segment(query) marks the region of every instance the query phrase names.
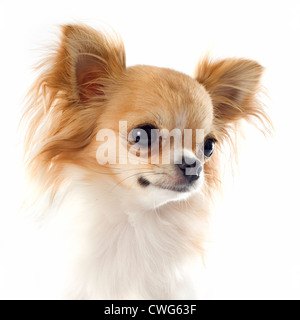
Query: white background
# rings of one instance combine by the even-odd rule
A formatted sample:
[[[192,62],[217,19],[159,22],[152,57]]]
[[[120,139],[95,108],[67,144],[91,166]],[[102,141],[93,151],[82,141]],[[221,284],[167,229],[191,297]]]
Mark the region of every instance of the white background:
[[[164,0],[154,1],[61,1],[14,1],[0,0],[0,28],[1,152],[1,216],[2,236],[10,230],[7,226],[8,217],[13,215],[18,205],[18,200],[22,194],[22,181],[18,166],[19,156],[16,129],[25,94],[34,77],[32,68],[41,55],[41,49],[52,40],[57,32],[57,25],[77,21],[84,22],[96,27],[108,24],[121,34],[125,43],[128,65],[146,64],[172,68],[192,75],[198,58],[208,51],[217,57],[237,56],[255,59],[267,68],[263,83],[268,90],[269,98],[265,100],[276,129],[274,137],[266,140],[253,129],[247,129],[247,142],[241,150],[240,171],[236,172],[234,185],[228,184],[223,201],[213,216],[213,239],[207,262],[209,289],[207,297],[215,299],[300,299],[300,222],[299,195],[300,175],[299,129],[300,104],[299,100],[300,82],[300,1],[228,1],[168,1]]]

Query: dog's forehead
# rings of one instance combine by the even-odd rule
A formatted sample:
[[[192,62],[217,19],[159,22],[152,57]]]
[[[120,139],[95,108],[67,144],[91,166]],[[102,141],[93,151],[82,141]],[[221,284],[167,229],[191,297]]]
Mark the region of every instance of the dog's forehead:
[[[213,109],[211,100],[209,95],[205,88],[194,79],[186,75],[176,71],[162,68],[143,66],[129,68],[127,79],[125,86],[126,96],[130,100],[126,103],[128,111],[136,111],[138,116],[154,117],[156,122],[158,121],[159,126],[171,129],[175,128],[182,129],[186,128],[193,129],[207,129],[212,124],[213,118]]]

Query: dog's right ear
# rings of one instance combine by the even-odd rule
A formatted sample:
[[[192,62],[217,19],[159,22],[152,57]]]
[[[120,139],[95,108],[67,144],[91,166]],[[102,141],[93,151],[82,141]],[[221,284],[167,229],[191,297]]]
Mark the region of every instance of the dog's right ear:
[[[117,36],[113,37],[97,31],[90,27],[79,25],[67,25],[62,27],[62,36],[60,46],[55,57],[54,66],[52,77],[48,77],[47,81],[52,88],[56,87],[59,92],[63,91],[65,95],[73,102],[78,102],[82,104],[87,104],[91,101],[105,100],[107,91],[116,79],[122,74],[126,67],[124,46],[122,42]]]

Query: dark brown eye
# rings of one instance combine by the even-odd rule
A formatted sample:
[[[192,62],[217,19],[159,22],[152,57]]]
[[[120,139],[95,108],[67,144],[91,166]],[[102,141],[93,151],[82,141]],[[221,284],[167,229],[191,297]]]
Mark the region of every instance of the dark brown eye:
[[[152,143],[156,142],[158,137],[158,133],[155,127],[151,125],[146,125],[139,127],[132,130],[131,135],[131,140],[135,143],[139,144],[141,147],[146,148],[150,148]]]
[[[211,157],[214,151],[214,146],[217,141],[217,140],[213,138],[210,138],[206,139],[204,146],[204,155],[209,158],[210,157]]]

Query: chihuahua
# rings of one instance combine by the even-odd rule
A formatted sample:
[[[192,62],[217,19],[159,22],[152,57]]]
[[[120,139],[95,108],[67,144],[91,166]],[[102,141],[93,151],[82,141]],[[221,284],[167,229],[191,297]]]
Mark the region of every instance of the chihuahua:
[[[198,63],[194,78],[170,69],[141,65],[126,67],[124,44],[118,35],[99,31],[84,25],[67,25],[62,27],[61,37],[56,47],[40,65],[40,75],[30,91],[28,103],[23,119],[26,128],[25,145],[25,162],[34,197],[34,218],[39,225],[40,243],[39,285],[53,298],[72,299],[198,299],[198,262],[204,260],[208,236],[209,218],[214,196],[221,187],[221,156],[224,149],[234,147],[234,136],[239,134],[239,123],[243,120],[258,120],[262,125],[263,130],[267,130],[268,116],[256,97],[261,90],[260,81],[264,68],[253,60],[232,58],[215,61],[206,56]]]

